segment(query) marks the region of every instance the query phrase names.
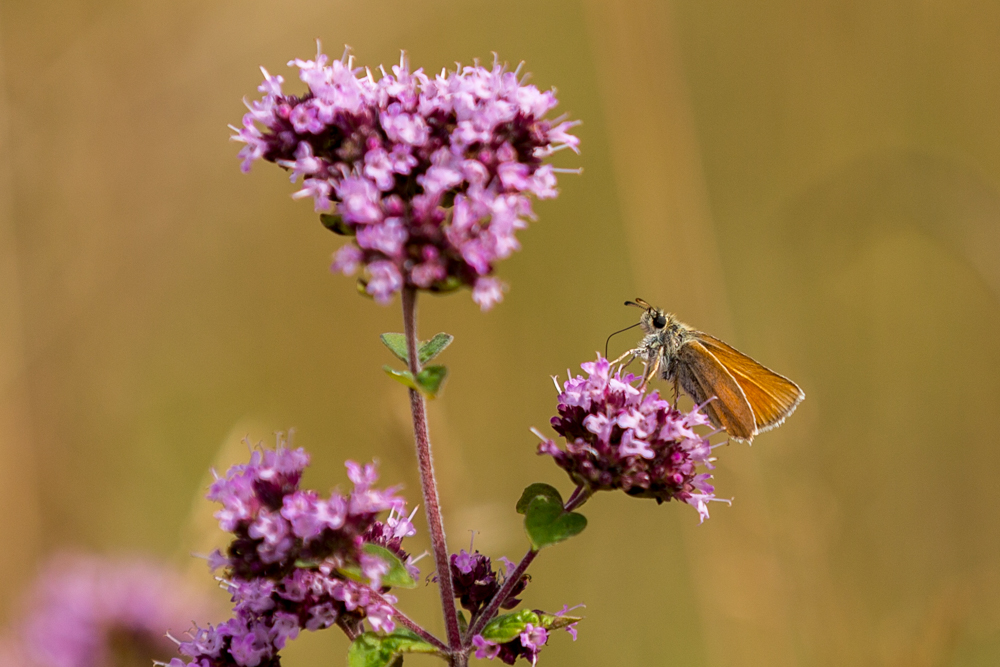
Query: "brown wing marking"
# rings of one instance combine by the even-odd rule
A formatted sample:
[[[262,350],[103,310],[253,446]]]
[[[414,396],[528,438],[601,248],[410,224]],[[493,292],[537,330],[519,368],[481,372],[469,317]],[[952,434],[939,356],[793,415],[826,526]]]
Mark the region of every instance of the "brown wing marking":
[[[762,432],[780,425],[795,409],[804,398],[804,392],[791,380],[769,369],[715,337],[702,332],[694,332],[695,337],[729,372],[736,380],[740,386],[755,415],[757,431]]]
[[[691,340],[680,347],[678,354],[677,375],[681,385],[697,403],[704,403],[714,396],[716,398],[705,404],[704,410],[714,425],[724,428],[732,438],[750,441],[756,433],[754,413],[740,385],[726,369],[724,365],[711,354],[706,347],[696,340]]]

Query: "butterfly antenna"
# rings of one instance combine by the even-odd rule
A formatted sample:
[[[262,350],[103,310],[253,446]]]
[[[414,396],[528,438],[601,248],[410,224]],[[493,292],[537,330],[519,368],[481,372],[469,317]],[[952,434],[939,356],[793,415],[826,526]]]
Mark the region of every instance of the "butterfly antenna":
[[[641,308],[648,310],[652,308],[650,304],[643,299],[637,297],[634,301],[625,301],[623,305],[629,306],[633,306]]]
[[[637,321],[637,323],[618,331],[612,333],[608,338],[606,342],[605,353],[605,358],[608,359],[608,349],[610,340],[613,336],[626,331],[640,325],[642,323]]]

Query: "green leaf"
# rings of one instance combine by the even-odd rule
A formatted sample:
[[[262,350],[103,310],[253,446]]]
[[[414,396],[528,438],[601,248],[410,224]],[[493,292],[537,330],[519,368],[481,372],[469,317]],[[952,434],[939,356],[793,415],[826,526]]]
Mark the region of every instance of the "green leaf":
[[[355,564],[353,565],[347,565],[337,568],[337,572],[346,578],[359,583],[366,584],[368,583],[359,566]]]
[[[401,588],[414,588],[418,584],[410,575],[401,559],[389,550],[379,545],[366,543],[361,547],[364,552],[382,559],[389,565],[389,570],[382,578],[381,584]],[[362,571],[358,564],[350,564],[337,568],[337,572],[349,579],[361,583],[367,584],[371,583]]]
[[[433,359],[452,343],[455,336],[442,332],[437,334],[428,341],[421,343],[418,352],[418,357],[421,367]],[[404,351],[405,349],[405,338],[404,340]]]
[[[366,632],[356,638],[348,650],[348,667],[383,667],[388,664],[392,657],[391,652],[387,656],[383,654],[382,638],[370,632]]]
[[[447,368],[443,366],[429,366],[418,373],[416,378],[408,371],[401,371],[384,364],[383,369],[388,375],[408,388],[418,391],[431,399],[436,398],[447,375]]]
[[[455,276],[448,276],[445,280],[435,283],[431,286],[430,291],[439,294],[449,293],[457,290],[463,286],[461,279]]]
[[[394,369],[388,365],[384,365],[383,369],[388,375],[408,388],[419,391],[421,390],[414,380],[412,374],[408,371],[401,371]]]
[[[372,632],[366,632],[356,638],[349,649],[348,654],[348,667],[387,667],[395,664],[401,655],[407,653],[427,653],[434,654],[440,652],[436,648],[419,637],[416,633],[404,628],[400,628],[388,635],[378,635]]]
[[[464,636],[468,629],[468,622],[465,616],[464,611],[458,609],[457,614],[460,632]]]
[[[534,483],[525,488],[521,496],[516,505],[516,511],[520,514],[525,514],[530,503],[537,498],[542,498],[558,504],[562,507],[563,501],[560,492],[553,486],[543,483]]]
[[[574,512],[565,512],[562,505],[552,505],[536,498],[529,506],[525,516],[525,529],[533,547],[537,550],[562,542],[582,532],[587,527],[587,518],[581,514]]]
[[[380,335],[380,339],[385,346],[400,360],[408,364],[408,353],[405,335],[400,333],[384,333]],[[418,357],[422,357],[422,354],[418,354]]]
[[[554,630],[561,629],[584,619],[582,617],[563,615],[556,615],[539,613],[539,621],[540,625],[548,630]]]
[[[362,551],[369,554],[380,558],[389,565],[389,570],[386,574],[382,576],[382,584],[388,586],[402,588],[413,588],[417,586],[417,581],[410,575],[401,559],[394,553],[388,549],[379,545],[369,543],[365,543],[362,547]]]
[[[419,390],[429,398],[436,398],[447,375],[447,367],[439,365],[430,365],[418,372],[416,378],[416,382],[419,386]]]
[[[557,490],[549,485],[537,483],[526,488],[516,506],[518,513],[525,515],[524,527],[533,548],[538,550],[566,540],[580,533],[586,528],[587,520],[583,515],[575,512],[566,512],[561,496]]]
[[[392,633],[383,638],[383,645],[389,645],[395,653],[439,653],[438,649],[431,644],[422,639],[418,634],[406,628],[398,628]]]
[[[320,216],[321,223],[329,230],[341,236],[355,236],[355,230],[345,223],[340,215],[322,214]]]
[[[441,332],[435,335],[431,340],[420,343],[418,347],[418,359],[422,366],[437,356],[453,341],[454,337],[449,334]],[[408,352],[405,335],[400,333],[384,333],[379,336],[383,344],[400,360],[408,364]]]
[[[484,639],[501,644],[511,641],[523,631],[528,623],[538,626],[540,622],[539,615],[530,610],[522,610],[517,612],[499,615],[488,623],[481,633]]]

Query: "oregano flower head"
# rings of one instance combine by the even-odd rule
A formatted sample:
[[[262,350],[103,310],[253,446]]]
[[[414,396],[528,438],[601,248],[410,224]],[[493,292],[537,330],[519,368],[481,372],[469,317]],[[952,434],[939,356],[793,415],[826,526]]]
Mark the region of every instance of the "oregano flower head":
[[[591,491],[620,489],[632,496],[655,499],[659,503],[677,499],[697,508],[702,521],[709,516],[708,503],[717,500],[709,473],[698,471],[698,467],[713,469],[712,447],[707,437],[696,432],[695,427],[708,425],[709,421],[698,406],[685,413],[674,408],[656,392],[637,388],[638,377],[619,368],[612,374],[610,362],[599,355],[597,360],[580,365],[587,375],[571,377],[560,386],[557,382],[559,414],[551,419],[552,428],[566,440],[565,449],[559,449],[554,440],[543,437],[537,453],[551,456],[573,481]]]
[[[348,495],[332,491],[328,498],[298,486],[310,456],[302,449],[291,449],[280,439],[276,450],[255,450],[248,464],[236,465],[212,484],[207,497],[223,505],[215,515],[223,529],[235,536],[224,554],[218,550],[209,558],[212,568],[225,568],[224,586],[233,597],[234,617],[219,625],[192,629],[187,641],[179,641],[179,650],[190,661],[172,660],[170,666],[196,665],[200,667],[259,667],[279,664],[278,651],[302,629],[313,631],[337,625],[348,628],[358,628],[363,621],[377,631],[391,632],[395,627],[392,605],[398,600],[387,592],[395,585],[413,586],[418,572],[411,557],[402,550],[402,539],[416,533],[409,516],[404,515],[405,501],[392,489],[376,489],[377,474],[374,464],[361,465],[348,460],[346,466],[353,489]],[[384,522],[376,518],[388,511]]]
[[[457,554],[452,554],[450,560],[452,579],[454,583],[456,599],[460,601],[462,608],[470,612],[472,621],[476,620],[483,608],[498,592],[508,576],[514,571],[514,564],[506,558],[499,559],[504,567],[502,572],[495,571],[490,558],[477,551],[471,553],[463,549]],[[500,609],[512,609],[522,602],[518,597],[528,584],[530,577],[523,574],[500,604]]]
[[[579,140],[568,132],[575,122],[545,119],[557,102],[553,91],[541,91],[496,61],[490,69],[476,64],[428,77],[421,68],[411,72],[405,57],[389,72],[355,68],[352,56],[331,62],[321,51],[313,60],[292,60],[308,90],[299,96],[283,93],[283,78],[263,71],[265,79],[258,89],[264,97],[252,103],[233,139],[246,144],[239,154],[244,172],[259,158],[291,170],[291,180],[302,185],[293,198],[311,198],[329,229],[355,238],[335,254],[332,269],[350,275],[362,270],[358,288],[385,304],[405,285],[438,293],[469,286],[474,300],[485,311],[501,300],[505,286],[493,275],[495,264],[521,247],[515,234],[534,218],[530,195],[543,199],[557,196],[555,169],[542,160],[563,147],[577,151]]]

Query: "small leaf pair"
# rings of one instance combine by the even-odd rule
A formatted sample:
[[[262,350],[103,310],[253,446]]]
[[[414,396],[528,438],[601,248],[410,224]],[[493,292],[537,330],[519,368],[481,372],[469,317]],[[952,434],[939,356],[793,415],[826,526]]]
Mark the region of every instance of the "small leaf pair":
[[[532,546],[536,551],[568,539],[582,532],[587,526],[587,517],[575,512],[569,512],[564,509],[564,502],[558,490],[547,484],[537,483],[526,487],[516,506],[516,511],[525,516],[524,526]]]
[[[421,366],[433,359],[449,346],[454,339],[452,335],[443,332],[435,335],[431,340],[422,342],[418,346],[418,359]],[[409,365],[409,359],[405,335],[398,333],[383,333],[380,338],[384,345],[398,358],[405,363]]]
[[[447,374],[447,367],[440,365],[433,365],[424,367],[414,376],[409,370],[399,371],[387,365],[382,368],[388,375],[405,386],[421,393],[430,398],[435,398],[440,391]],[[418,359],[421,366],[433,359],[445,349],[453,341],[453,336],[445,333],[438,333],[431,340],[420,343],[418,347]],[[405,363],[409,365],[409,357],[404,334],[394,333],[383,333],[380,338],[384,345],[398,358]]]

